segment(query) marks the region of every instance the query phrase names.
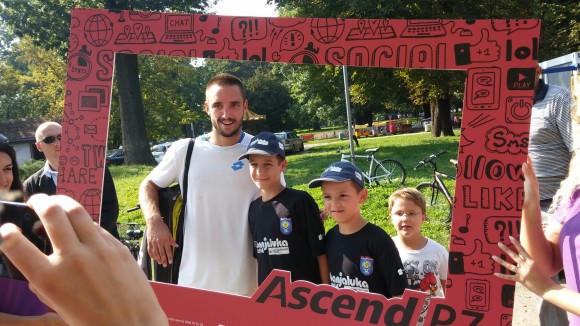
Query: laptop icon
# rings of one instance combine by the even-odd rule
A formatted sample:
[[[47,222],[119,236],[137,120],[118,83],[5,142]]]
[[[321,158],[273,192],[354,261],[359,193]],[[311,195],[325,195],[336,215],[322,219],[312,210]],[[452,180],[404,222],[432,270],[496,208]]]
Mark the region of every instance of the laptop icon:
[[[404,38],[418,38],[437,37],[446,36],[446,31],[441,20],[407,20],[407,25],[399,37]]]
[[[177,44],[181,44],[196,43],[196,38],[193,32],[193,14],[166,14],[166,24],[165,33],[161,39],[159,43]]]

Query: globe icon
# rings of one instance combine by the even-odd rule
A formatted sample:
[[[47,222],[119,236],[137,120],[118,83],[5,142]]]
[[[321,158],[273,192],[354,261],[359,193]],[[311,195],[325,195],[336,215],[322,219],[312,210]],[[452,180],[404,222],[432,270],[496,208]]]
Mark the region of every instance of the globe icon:
[[[329,18],[319,18],[311,20],[312,34],[315,39],[321,43],[326,44],[332,43],[336,41],[341,37],[343,33],[345,28],[345,24],[343,19]]]
[[[90,44],[96,47],[100,47],[105,45],[111,40],[113,33],[112,23],[110,19],[106,16],[101,14],[90,16],[87,20],[84,27],[85,37]]]
[[[94,222],[99,220],[101,204],[101,191],[96,189],[89,189],[82,193],[80,199],[80,203],[87,211],[93,220]]]

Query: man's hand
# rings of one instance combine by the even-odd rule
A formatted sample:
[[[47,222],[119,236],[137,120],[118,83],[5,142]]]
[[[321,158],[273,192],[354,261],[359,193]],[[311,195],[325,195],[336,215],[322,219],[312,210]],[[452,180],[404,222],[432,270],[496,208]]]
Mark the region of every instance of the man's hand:
[[[150,257],[152,258],[164,267],[167,267],[168,265],[173,263],[173,250],[171,249],[178,247],[178,245],[173,238],[171,232],[161,218],[155,218],[150,220],[151,221],[147,226],[147,247]]]

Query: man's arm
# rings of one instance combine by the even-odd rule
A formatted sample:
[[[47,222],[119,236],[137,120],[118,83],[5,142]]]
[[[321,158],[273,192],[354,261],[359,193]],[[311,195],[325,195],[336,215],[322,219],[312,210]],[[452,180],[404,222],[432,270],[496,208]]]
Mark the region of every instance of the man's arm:
[[[141,184],[139,192],[139,202],[144,215],[145,221],[147,225],[147,247],[149,256],[165,267],[169,264],[173,263],[172,247],[179,247],[172,236],[171,232],[163,220],[159,210],[159,203],[158,192],[159,188],[148,176]]]
[[[33,194],[33,185],[32,185],[34,177],[35,177],[36,173],[27,178],[23,183],[23,195],[24,201],[27,201]]]

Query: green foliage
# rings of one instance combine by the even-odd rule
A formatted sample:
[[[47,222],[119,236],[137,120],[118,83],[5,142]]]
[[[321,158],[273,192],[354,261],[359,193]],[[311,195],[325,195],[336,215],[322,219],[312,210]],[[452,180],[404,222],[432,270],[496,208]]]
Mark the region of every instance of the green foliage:
[[[2,58],[4,63],[0,62],[0,117],[6,119],[21,118],[35,116],[43,116],[47,118],[60,120],[62,116],[62,108],[64,104],[64,88],[66,77],[66,62],[54,51],[46,50],[33,44],[29,37],[25,37],[12,45],[10,49],[6,49]]]
[[[43,167],[46,161],[44,160],[30,160],[19,166],[20,172],[20,178],[23,183],[27,178],[39,170]]]
[[[202,100],[190,98],[191,88],[188,81],[195,78],[195,68],[189,64],[189,59],[152,56],[140,56],[140,81],[146,117],[145,121],[149,139],[157,141],[184,137],[180,125],[188,125],[201,115]]]
[[[292,104],[292,99],[288,91],[281,82],[284,79],[274,74],[270,67],[261,67],[256,70],[250,78],[245,81],[248,101],[251,110],[259,114],[266,115],[266,120],[262,123],[259,130],[254,131],[257,132],[265,130],[275,131],[292,129],[296,126],[295,121],[290,114],[290,108]]]

